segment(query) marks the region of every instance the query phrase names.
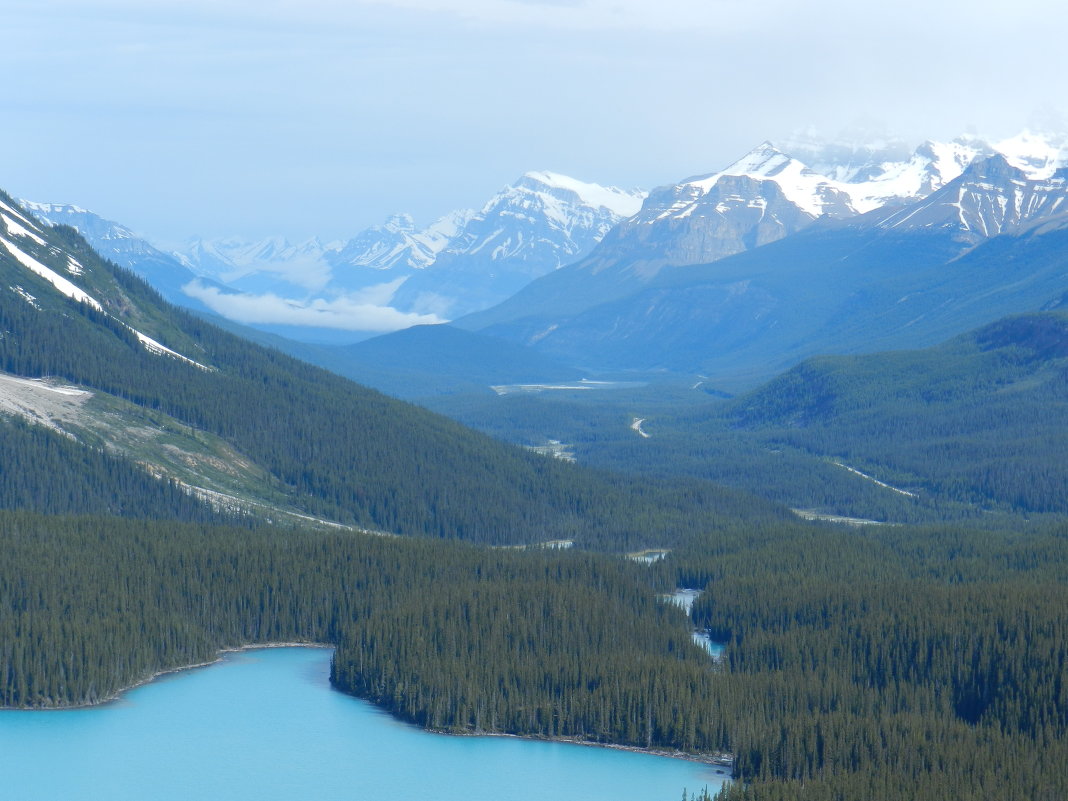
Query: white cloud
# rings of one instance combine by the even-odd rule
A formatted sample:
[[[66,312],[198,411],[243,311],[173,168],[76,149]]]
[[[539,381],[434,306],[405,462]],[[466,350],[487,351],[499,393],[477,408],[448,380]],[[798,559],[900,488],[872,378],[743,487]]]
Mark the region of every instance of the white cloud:
[[[401,312],[384,304],[391,298],[400,282],[396,281],[335,298],[314,298],[307,300],[293,300],[270,293],[261,295],[226,293],[197,281],[193,281],[183,287],[183,293],[202,302],[215,312],[231,320],[245,324],[271,324],[304,326],[353,331],[384,333],[420,324],[437,324],[445,321],[433,314],[418,314]]]

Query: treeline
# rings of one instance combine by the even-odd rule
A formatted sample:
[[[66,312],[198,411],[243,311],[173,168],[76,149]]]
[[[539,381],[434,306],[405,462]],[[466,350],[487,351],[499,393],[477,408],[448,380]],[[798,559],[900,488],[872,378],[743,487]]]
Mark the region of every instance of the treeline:
[[[337,686],[378,702],[403,718],[437,729],[577,737],[601,741],[707,749],[728,723],[705,718],[698,703],[715,679],[707,654],[691,642],[689,622],[677,608],[657,602],[653,573],[619,557],[546,550],[481,549],[454,543],[361,535],[238,529],[92,517],[52,518],[8,511],[0,515],[0,706],[48,707],[100,701],[160,670],[211,660],[218,649],[259,642],[308,641],[336,644],[332,676]]]
[[[884,527],[845,532],[800,528],[790,535],[755,532],[741,542],[717,544],[703,555],[676,556],[679,580],[706,589],[694,605],[694,619],[727,644],[725,668],[707,711],[730,719],[730,744],[743,780],[726,791],[726,799],[986,799],[1055,799],[1068,797],[1068,576],[1068,527],[1061,524],[1015,532],[996,532],[977,529]]]

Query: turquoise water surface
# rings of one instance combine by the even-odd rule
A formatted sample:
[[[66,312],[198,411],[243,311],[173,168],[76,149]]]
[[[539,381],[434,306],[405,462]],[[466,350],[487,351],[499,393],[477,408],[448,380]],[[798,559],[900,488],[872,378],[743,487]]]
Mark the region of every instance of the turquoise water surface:
[[[268,801],[357,799],[468,801],[678,801],[683,790],[715,792],[723,781],[713,768],[698,763],[600,748],[499,737],[455,737],[431,734],[399,722],[369,704],[333,690],[328,681],[330,650],[294,647],[263,649],[230,654],[213,666],[171,674],[124,694],[120,700],[93,708],[51,711],[0,711],[0,798],[22,801],[104,801],[219,799]]]

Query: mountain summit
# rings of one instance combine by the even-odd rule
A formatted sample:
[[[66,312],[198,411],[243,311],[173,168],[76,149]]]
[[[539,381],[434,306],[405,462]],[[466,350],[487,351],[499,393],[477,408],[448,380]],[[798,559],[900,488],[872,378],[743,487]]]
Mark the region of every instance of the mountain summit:
[[[501,190],[482,207],[421,273],[411,275],[394,297],[393,303],[403,311],[432,312],[449,318],[490,306],[512,295],[529,282],[585,255],[620,221],[638,211],[645,194],[584,182],[552,172],[528,172],[513,184]]]
[[[194,240],[177,257],[192,271],[243,292],[196,293],[199,298],[213,304],[217,313],[232,317],[238,304],[246,310],[266,294],[285,300],[287,316],[299,308],[302,321],[321,316],[323,327],[350,331],[381,330],[365,323],[353,309],[368,309],[370,296],[380,313],[385,306],[397,321],[423,322],[445,319],[483,309],[507,298],[532,280],[586,255],[617,222],[639,210],[645,194],[586,182],[553,172],[531,171],[498,192],[477,211],[457,209],[422,229],[408,214],[396,214],[344,242],[325,245],[316,240],[294,246],[276,237],[256,243],[238,239]],[[267,325],[273,320],[242,320]],[[299,338],[300,328],[286,332]]]

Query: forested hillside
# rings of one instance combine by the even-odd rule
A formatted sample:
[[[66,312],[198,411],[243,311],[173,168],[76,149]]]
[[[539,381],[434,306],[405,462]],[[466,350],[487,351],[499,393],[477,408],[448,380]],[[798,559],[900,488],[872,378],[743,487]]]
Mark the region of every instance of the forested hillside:
[[[727,642],[727,670],[716,690],[730,698],[731,741],[741,775],[760,780],[727,788],[726,799],[1012,799],[1054,801],[1068,793],[1068,616],[1068,528],[1062,523],[1011,531],[956,527],[883,527],[755,538],[684,562],[683,580],[705,587],[693,615]]]
[[[579,738],[704,753],[732,750],[740,779],[725,797],[939,801],[949,798],[1055,801],[1068,792],[1067,632],[1068,538],[1063,524],[1008,531],[956,528],[842,530],[803,524],[745,527],[694,542],[654,567],[594,554],[483,548],[424,540],[278,530],[241,529],[5,512],[0,515],[0,664],[0,697],[4,705],[41,706],[97,701],[159,670],[212,659],[217,648],[267,641],[311,641],[337,644],[332,675],[337,686],[374,700],[401,717],[433,728]],[[690,641],[689,620],[655,595],[676,585],[704,587],[694,617],[727,643],[726,662],[716,663]]]
[[[710,397],[701,378],[681,386],[606,393],[594,401],[577,393],[438,400],[434,406],[471,425],[516,442],[541,445],[548,437],[566,442],[580,463],[667,479],[674,475],[701,478],[758,494],[797,509],[892,522],[915,522],[1068,512],[1068,400],[1068,319],[1062,310],[1010,316],[926,350],[812,358],[735,400]],[[640,437],[629,425],[639,417],[647,437]]]
[[[1048,312],[1006,318],[932,349],[847,357],[824,357],[806,362],[738,402],[728,416],[732,423],[768,441],[849,464],[928,498],[939,498],[985,510],[996,509],[1017,513],[1068,512],[1068,468],[1063,457],[1068,448],[1068,314]]]
[[[670,486],[597,474],[504,445],[416,407],[393,400],[330,373],[243,340],[168,305],[134,275],[100,260],[71,229],[41,229],[19,239],[20,259],[9,249],[0,251],[0,370],[21,376],[52,376],[109,394],[222,439],[269,474],[306,513],[343,523],[395,533],[509,544],[569,538],[591,547],[618,549],[669,545],[686,535],[740,515],[777,515],[771,507],[754,508],[753,500],[702,483]],[[90,300],[56,292],[57,279],[40,274],[46,269],[85,290]],[[40,270],[28,270],[24,259],[35,260]]]
[[[45,511],[54,514],[90,513],[128,517],[210,522],[236,521],[213,511],[209,506],[195,499],[173,482],[159,480],[137,466],[98,449],[87,448],[41,426],[27,424],[16,419],[0,422],[0,452],[4,461],[0,473],[0,508]]]

